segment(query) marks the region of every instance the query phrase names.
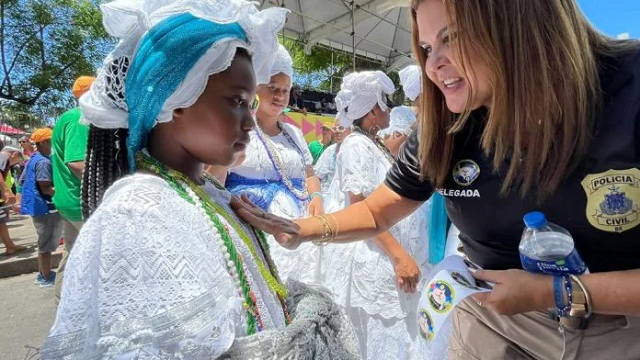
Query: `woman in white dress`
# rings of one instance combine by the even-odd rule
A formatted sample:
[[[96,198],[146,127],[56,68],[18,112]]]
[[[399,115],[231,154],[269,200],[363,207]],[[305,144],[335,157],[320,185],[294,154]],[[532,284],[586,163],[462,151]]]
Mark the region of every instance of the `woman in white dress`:
[[[332,290],[339,304],[343,305],[356,327],[364,357],[368,359],[409,359],[417,336],[417,326],[414,315],[419,295],[416,291],[420,274],[429,272],[427,243],[424,238],[424,217],[417,216],[409,218],[381,236],[365,242],[327,245],[325,284]],[[393,158],[376,135],[379,129],[389,127],[389,114],[386,104],[386,96],[395,90],[390,79],[382,72],[364,71],[347,75],[335,100],[339,109],[338,118],[342,126],[351,127],[352,133],[344,139],[337,157],[336,173],[332,187],[344,196],[346,205],[365,200],[384,180]]]
[[[326,212],[336,211],[344,208],[344,195],[339,191],[333,191],[331,187],[335,173],[337,158],[341,144],[345,137],[351,133],[351,130],[341,125],[336,125],[332,128],[333,132],[333,144],[326,149],[319,158],[313,169],[320,180],[321,184],[321,190],[324,201],[324,208]]]
[[[251,140],[246,151],[246,158],[241,165],[231,168],[226,183],[227,188],[234,194],[244,194],[255,204],[264,210],[287,219],[296,219],[324,213],[319,178],[315,175],[312,164],[313,159],[300,129],[279,120],[288,102],[293,72],[293,62],[287,50],[280,44],[269,80],[259,84],[257,92],[260,102],[256,113],[257,123],[256,129],[250,133]],[[293,251],[279,247],[272,237],[268,237],[272,253],[283,279],[293,278],[308,283],[318,282],[318,262],[319,252],[313,244],[306,244]]]
[[[67,265],[67,273],[56,320],[42,352],[42,359],[187,359],[308,358],[312,357],[358,359],[355,335],[337,307],[326,296],[293,282],[288,289],[280,281],[263,234],[238,219],[230,208],[231,196],[217,180],[204,174],[204,164],[230,166],[249,142],[249,133],[255,125],[249,108],[255,93],[256,79],[264,79],[277,45],[276,33],[285,24],[285,9],[258,11],[254,4],[243,0],[222,0],[142,1],[118,0],[101,6],[106,30],[121,41],[109,55],[89,93],[80,99],[84,120],[91,125],[83,201],[95,205],[96,195],[117,179],[82,230]],[[132,176],[116,179],[131,170]]]

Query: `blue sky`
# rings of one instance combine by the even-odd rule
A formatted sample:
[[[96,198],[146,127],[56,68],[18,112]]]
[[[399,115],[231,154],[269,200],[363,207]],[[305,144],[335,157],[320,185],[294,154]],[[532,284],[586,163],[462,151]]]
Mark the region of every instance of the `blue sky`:
[[[620,33],[628,32],[632,38],[640,38],[640,0],[577,0],[589,20],[599,29],[608,35],[615,36]]]

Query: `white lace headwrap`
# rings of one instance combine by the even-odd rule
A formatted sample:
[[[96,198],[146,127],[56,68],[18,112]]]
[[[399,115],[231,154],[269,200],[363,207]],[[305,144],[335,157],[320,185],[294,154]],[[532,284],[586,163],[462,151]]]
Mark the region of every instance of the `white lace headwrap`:
[[[421,86],[422,76],[421,77],[422,71],[420,67],[416,65],[410,65],[399,71],[400,82],[403,88],[406,97],[413,101],[418,97],[422,90]]]
[[[380,71],[363,71],[349,74],[343,80],[340,91],[336,96],[335,100],[338,111],[337,117],[339,124],[346,127],[350,127],[354,121],[364,116],[378,104],[383,111],[387,111],[386,99],[386,95],[390,95],[395,91],[395,87],[392,81],[387,75]]]
[[[281,73],[287,75],[291,79],[293,79],[293,61],[291,56],[285,47],[281,44],[279,44],[278,47],[273,64],[271,68],[270,75],[271,77]],[[258,82],[258,84],[265,84],[269,83],[270,79],[266,79],[266,81],[262,82]]]
[[[80,105],[83,116],[82,122],[92,124],[103,129],[128,128],[128,110],[125,100],[125,75],[136,53],[139,42],[150,28],[171,16],[187,13],[199,18],[222,24],[239,23],[249,40],[249,44],[237,39],[225,39],[215,43],[196,63],[176,90],[165,102],[161,111],[157,118],[157,122],[168,122],[172,120],[173,110],[192,106],[205,89],[208,76],[223,71],[229,67],[235,55],[235,51],[239,46],[247,49],[253,54],[253,64],[258,82],[269,79],[271,66],[277,49],[277,33],[284,26],[287,10],[282,8],[270,8],[259,12],[254,2],[243,0],[116,0],[100,6],[103,14],[103,22],[107,32],[120,40],[117,46],[106,58],[90,91],[80,98]]]

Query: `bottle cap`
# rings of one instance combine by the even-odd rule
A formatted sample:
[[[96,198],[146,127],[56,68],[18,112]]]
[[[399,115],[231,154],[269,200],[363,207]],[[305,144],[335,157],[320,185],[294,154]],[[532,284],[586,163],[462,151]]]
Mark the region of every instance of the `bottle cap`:
[[[538,229],[543,227],[547,224],[547,220],[545,215],[541,212],[530,212],[525,215],[523,219],[524,222],[527,227],[533,229]]]

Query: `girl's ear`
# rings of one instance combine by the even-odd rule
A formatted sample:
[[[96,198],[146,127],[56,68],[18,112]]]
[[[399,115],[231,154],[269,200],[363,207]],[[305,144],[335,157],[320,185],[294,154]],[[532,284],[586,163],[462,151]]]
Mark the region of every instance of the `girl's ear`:
[[[184,109],[180,108],[173,110],[173,118],[174,120],[181,119],[184,115]]]

